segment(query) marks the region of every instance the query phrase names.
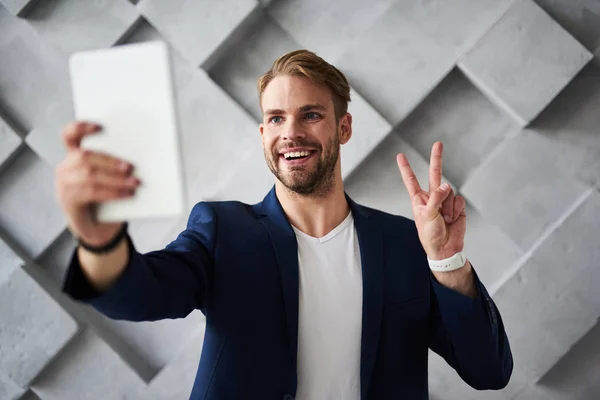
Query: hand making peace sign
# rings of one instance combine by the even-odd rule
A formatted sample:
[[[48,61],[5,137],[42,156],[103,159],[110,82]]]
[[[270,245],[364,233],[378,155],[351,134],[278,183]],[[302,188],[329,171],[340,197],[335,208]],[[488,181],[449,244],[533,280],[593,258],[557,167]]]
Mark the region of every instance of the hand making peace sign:
[[[461,196],[456,195],[448,184],[441,185],[442,173],[442,156],[443,146],[441,142],[435,142],[432,148],[429,172],[429,192],[422,189],[405,155],[398,154],[397,161],[404,183],[411,198],[412,209],[420,240],[429,258],[433,260],[445,259],[452,256],[463,249],[466,226],[465,199]]]

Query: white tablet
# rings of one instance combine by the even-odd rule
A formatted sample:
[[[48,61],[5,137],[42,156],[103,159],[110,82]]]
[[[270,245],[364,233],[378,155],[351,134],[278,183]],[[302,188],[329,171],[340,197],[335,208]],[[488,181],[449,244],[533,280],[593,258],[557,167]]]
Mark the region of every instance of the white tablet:
[[[70,58],[70,69],[75,119],[100,123],[104,129],[99,133],[86,137],[82,143],[83,148],[104,152],[132,163],[134,167],[134,175],[142,181],[133,197],[106,202],[98,205],[98,219],[105,222],[124,221],[146,218],[179,217],[186,207],[177,115],[171,72],[171,57],[167,46],[162,40],[118,46],[106,49],[75,53]]]

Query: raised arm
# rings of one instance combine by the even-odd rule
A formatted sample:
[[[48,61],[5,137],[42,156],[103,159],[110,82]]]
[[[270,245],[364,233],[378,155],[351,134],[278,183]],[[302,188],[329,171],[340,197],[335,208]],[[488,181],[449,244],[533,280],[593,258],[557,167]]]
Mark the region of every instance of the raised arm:
[[[85,273],[77,253],[74,254],[65,279],[63,290],[75,299],[89,304],[102,313],[112,318],[136,321],[149,321],[168,318],[183,318],[196,308],[204,311],[208,304],[211,287],[213,266],[213,254],[216,223],[216,215],[207,203],[198,203],[191,212],[186,229],[164,249],[143,254],[136,251],[133,242],[128,235],[125,242],[129,255],[122,272],[111,285],[101,291],[96,288]]]
[[[215,214],[207,205],[198,204],[191,213],[186,230],[163,250],[144,254],[137,252],[131,238],[123,234],[124,223],[101,223],[95,218],[94,205],[101,202],[132,196],[140,183],[133,173],[133,167],[127,162],[102,153],[83,150],[80,145],[84,137],[97,132],[102,128],[95,124],[86,122],[73,122],[64,128],[62,135],[67,157],[56,167],[55,180],[56,197],[66,217],[69,229],[84,246],[79,245],[73,255],[64,284],[63,290],[75,299],[88,302],[109,317],[133,320],[150,320],[183,317],[196,308],[206,308],[210,275],[213,262],[212,252],[215,223]]]
[[[500,389],[507,385],[512,373],[513,361],[507,337],[499,312],[463,251],[466,226],[465,198],[458,196],[448,184],[442,185],[442,142],[436,142],[432,147],[429,172],[429,190],[424,190],[420,185],[406,157],[402,154],[397,155],[397,162],[405,185],[410,197],[418,238],[428,264],[425,268],[430,268],[431,294],[430,348],[439,354],[456,370],[466,383],[477,389]]]

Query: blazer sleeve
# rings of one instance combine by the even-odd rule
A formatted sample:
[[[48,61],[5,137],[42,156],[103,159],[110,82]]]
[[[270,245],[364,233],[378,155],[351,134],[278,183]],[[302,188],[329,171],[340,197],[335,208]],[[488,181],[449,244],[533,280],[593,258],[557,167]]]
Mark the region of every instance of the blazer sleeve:
[[[502,389],[508,384],[513,368],[513,359],[509,343],[499,311],[473,268],[479,295],[473,299],[458,292],[441,285],[430,271],[431,295],[430,348],[446,360],[448,364],[454,368],[462,379],[469,385],[477,390],[492,389]]]
[[[131,238],[127,237],[129,245],[129,258],[123,273],[109,289],[101,293],[93,288],[83,273],[77,255],[74,250],[64,281],[62,290],[75,300],[88,304],[109,318],[133,321],[151,321],[168,318],[183,318],[195,309],[200,309],[204,314],[209,301],[214,263],[214,254],[217,223],[216,214],[209,204],[202,202],[195,205],[189,216],[186,229],[163,249],[142,254],[137,251]]]

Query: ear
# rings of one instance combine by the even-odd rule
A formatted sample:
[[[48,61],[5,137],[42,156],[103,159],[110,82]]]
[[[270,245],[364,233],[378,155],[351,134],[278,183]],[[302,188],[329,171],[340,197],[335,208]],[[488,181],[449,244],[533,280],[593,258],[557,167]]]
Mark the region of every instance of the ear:
[[[264,130],[264,124],[262,123],[260,123],[259,128],[260,135],[263,136]]]
[[[350,139],[352,135],[352,116],[350,113],[346,113],[340,120],[339,122],[340,144],[346,144]]]

